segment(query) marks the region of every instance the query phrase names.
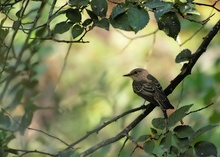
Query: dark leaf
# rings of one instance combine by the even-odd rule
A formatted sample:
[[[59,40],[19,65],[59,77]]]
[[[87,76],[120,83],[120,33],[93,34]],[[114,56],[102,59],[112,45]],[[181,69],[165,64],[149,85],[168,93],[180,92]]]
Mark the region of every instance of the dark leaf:
[[[174,125],[178,122],[182,120],[182,117],[183,119],[186,115],[186,112],[193,106],[191,105],[188,105],[184,106],[178,109],[168,117],[168,123],[169,127],[173,126]]]
[[[152,121],[152,125],[157,129],[163,130],[163,128],[164,130],[166,126],[165,119],[163,118],[154,118]]]
[[[137,142],[143,142],[147,140],[153,136],[150,135],[141,135],[137,140]]]
[[[14,21],[12,27],[12,29],[16,30],[19,29],[21,23],[19,22],[21,21]]]
[[[126,12],[126,7],[125,7],[118,5],[116,6],[112,9],[112,11],[110,17],[112,19],[113,19],[119,15]]]
[[[106,30],[109,30],[109,20],[106,18],[102,18],[104,19],[98,20],[95,21],[95,25]]]
[[[74,23],[78,23],[81,22],[81,14],[79,10],[77,9],[70,9],[66,10],[66,16],[74,25]]]
[[[11,124],[10,118],[2,112],[0,112],[0,130],[5,130],[9,129],[9,128]]]
[[[164,31],[166,34],[174,39],[176,39],[178,34],[179,34],[180,30],[180,23],[178,18],[176,14],[172,12],[168,12],[168,13],[162,15],[158,20],[158,25],[159,29]]]
[[[168,132],[165,136],[166,137],[163,137],[160,143],[160,145],[163,149],[167,151],[168,150],[170,149],[172,142],[171,144],[172,140],[172,135],[173,137],[172,132]]]
[[[156,129],[152,128],[151,129],[152,134],[156,135],[158,133]]]
[[[62,34],[66,32],[71,28],[72,24],[71,23],[67,23],[63,21],[64,22],[61,22],[57,24],[56,25],[53,31],[54,34],[58,33],[56,34]]]
[[[72,37],[75,38],[79,36],[83,33],[84,29],[84,28],[79,25],[74,25],[72,29]]]
[[[158,21],[160,17],[166,13],[171,12],[173,7],[173,3],[167,2],[163,2],[163,6],[161,6],[157,8],[156,8],[155,13],[155,17]]]
[[[185,152],[180,154],[180,157],[191,157],[195,156],[194,152],[192,147],[190,146]]]
[[[194,146],[195,151],[198,156],[201,157],[205,157],[213,155],[213,156],[217,157],[217,150],[216,146],[212,143],[204,141],[199,141],[201,142],[197,142]]]
[[[201,128],[197,131],[190,137],[191,141],[195,140],[196,138],[208,131],[209,131],[218,126],[219,125],[209,125],[207,126],[206,126],[202,128]]]
[[[153,150],[154,150],[155,144],[153,140],[148,140],[148,141],[144,143],[143,148],[146,153],[151,154],[152,154]]]
[[[189,61],[190,60],[192,56],[191,55],[191,51],[189,49],[185,49],[181,51],[176,57],[175,62],[178,63],[186,61]]]
[[[91,3],[91,7],[93,11],[97,16],[104,17],[106,16],[107,8],[108,10],[108,5],[106,0],[92,0]]]
[[[0,38],[3,42],[5,38],[8,34],[9,32],[9,30],[7,29],[2,29],[0,26]]]
[[[136,34],[137,32],[145,27],[149,21],[149,17],[148,13],[145,9],[131,5],[130,5],[127,12],[128,20],[131,27]]]
[[[111,17],[110,20],[110,21],[113,27],[116,28],[127,31],[133,31],[132,27],[131,27],[129,22],[128,15],[125,13],[123,13],[121,14],[116,17],[112,19]]]
[[[90,25],[93,21],[92,19],[87,19],[81,24],[86,27],[86,26]]]
[[[191,135],[195,132],[194,131],[190,126],[186,125],[181,125],[176,127],[175,126],[174,131],[175,133],[178,138],[187,138],[191,136],[193,136]]]
[[[78,8],[84,7],[88,5],[89,1],[90,0],[69,0],[68,3],[69,5],[74,6]]]
[[[154,9],[159,7],[163,7],[164,5],[164,3],[167,3],[160,0],[146,0],[143,5],[149,8]]]
[[[86,10],[88,14],[92,20],[98,20],[98,18],[93,11],[86,9]]]

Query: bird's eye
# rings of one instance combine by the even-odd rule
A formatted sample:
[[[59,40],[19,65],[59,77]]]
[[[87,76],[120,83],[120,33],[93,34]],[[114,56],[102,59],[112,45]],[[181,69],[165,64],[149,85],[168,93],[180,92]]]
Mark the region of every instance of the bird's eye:
[[[135,71],[134,74],[137,74],[139,72]]]

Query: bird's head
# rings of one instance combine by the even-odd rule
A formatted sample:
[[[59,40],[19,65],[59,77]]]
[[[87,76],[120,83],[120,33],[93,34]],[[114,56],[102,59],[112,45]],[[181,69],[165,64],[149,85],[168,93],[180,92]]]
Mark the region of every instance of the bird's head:
[[[139,81],[146,80],[147,79],[147,75],[149,74],[147,70],[141,68],[138,68],[134,69],[129,73],[122,76],[129,77],[130,77],[135,81]]]

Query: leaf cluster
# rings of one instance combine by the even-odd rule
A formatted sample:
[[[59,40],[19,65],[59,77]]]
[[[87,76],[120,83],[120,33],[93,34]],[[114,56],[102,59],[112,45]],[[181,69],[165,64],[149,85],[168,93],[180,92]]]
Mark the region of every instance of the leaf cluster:
[[[160,118],[155,118],[151,121],[153,126],[151,129],[151,134],[141,135],[136,141],[143,143],[143,149],[147,154],[157,156],[162,156],[164,155],[184,157],[185,156],[217,156],[217,147],[213,143],[206,141],[198,141],[198,137],[211,130],[218,125],[209,125],[201,128],[196,131],[189,125],[179,125],[178,122],[182,121],[183,118],[188,115],[187,113],[192,105],[188,105],[182,107],[178,109],[169,116],[168,119]]]

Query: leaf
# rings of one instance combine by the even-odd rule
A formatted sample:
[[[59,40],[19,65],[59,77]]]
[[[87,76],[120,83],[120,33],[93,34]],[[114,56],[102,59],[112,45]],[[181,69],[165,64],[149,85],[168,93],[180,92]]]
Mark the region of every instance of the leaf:
[[[91,24],[93,21],[92,19],[86,19],[82,24],[83,26],[87,26]]]
[[[14,21],[12,27],[13,31],[14,30],[20,29],[19,28],[21,24],[20,21]]]
[[[72,24],[71,23],[67,23],[64,21],[62,22],[61,22],[55,25],[55,27],[53,31],[54,34],[58,33],[56,34],[62,34],[66,32],[71,28]]]
[[[149,17],[148,13],[145,9],[131,5],[130,5],[128,9],[127,13],[129,24],[135,33],[137,33],[137,32],[145,27],[149,21]]]
[[[152,121],[152,125],[157,129],[163,130],[163,128],[164,130],[166,126],[165,119],[163,118],[154,118]]]
[[[70,9],[66,10],[66,16],[74,25],[74,23],[78,23],[81,22],[81,14],[79,10],[77,9]]]
[[[72,29],[72,37],[75,38],[82,34],[84,30],[84,28],[79,25],[74,25]]]
[[[185,61],[189,61],[191,59],[192,55],[190,50],[189,49],[185,49],[183,50],[176,56],[175,61],[177,63],[184,62]]]
[[[117,16],[122,14],[126,12],[126,7],[125,7],[121,5],[116,5],[118,6],[115,6],[112,10],[110,17],[112,19],[116,18]]]
[[[128,15],[125,13],[123,13],[114,18],[110,18],[111,25],[115,28],[116,28],[127,31],[133,31],[132,27],[131,27],[129,22]]]
[[[0,26],[0,38],[3,42],[4,40],[8,34],[9,32],[9,30],[7,29],[2,29]]]
[[[91,3],[91,7],[93,11],[96,15],[101,17],[105,17],[107,12],[108,6],[108,5],[106,0],[92,0]]]
[[[106,30],[109,30],[109,20],[106,18],[102,18],[104,19],[98,20],[95,21],[95,25]]]
[[[155,13],[156,14],[154,14],[156,19],[158,20],[160,17],[166,13],[171,12],[173,7],[173,3],[168,2],[164,2],[162,6],[158,6],[160,7],[156,8]]]
[[[179,6],[179,10],[182,14],[191,15],[200,15],[200,13],[196,10],[195,5],[195,4],[190,3],[192,4],[186,3],[182,3],[177,6]]]
[[[204,141],[199,141],[201,142],[197,142],[194,146],[195,151],[198,156],[201,157],[206,157],[212,155],[216,157],[217,157],[217,150],[216,146],[212,143]]]
[[[90,0],[69,0],[68,3],[69,5],[74,6],[78,8],[84,7],[88,5],[89,1]]]
[[[160,145],[163,149],[167,151],[168,150],[170,149],[172,142],[171,144],[172,140],[172,135],[173,137],[172,132],[168,132],[165,136],[166,137],[163,137],[160,143]]]
[[[144,4],[143,5],[152,9],[158,8],[159,7],[163,7],[165,2],[164,2],[160,0],[146,0]]]
[[[180,30],[180,24],[179,20],[177,16],[174,12],[169,12],[165,14],[164,14],[159,18],[157,22],[158,22],[158,26],[160,30],[163,30],[166,34],[174,39],[176,39],[178,34],[179,34]]]
[[[182,117],[183,119],[186,115],[186,112],[192,107],[192,103],[191,105],[187,105],[182,107],[178,109],[168,117],[168,123],[169,127],[173,126],[174,125],[178,122],[182,120]]]
[[[98,18],[94,12],[90,10],[86,9],[87,13],[90,17],[92,20],[98,20]]]
[[[5,130],[9,129],[9,128],[11,124],[10,118],[2,112],[0,112],[0,128],[1,130]]]
[[[190,146],[185,152],[180,154],[180,157],[191,157],[195,156],[194,152],[192,147]]]
[[[207,126],[206,126],[202,128],[201,128],[193,134],[190,138],[191,141],[195,140],[196,138],[208,131],[209,131],[218,126],[219,125],[209,125]]]
[[[193,136],[191,135],[195,132],[194,131],[190,126],[186,125],[181,125],[176,127],[175,126],[174,131],[175,133],[178,138],[187,138],[191,136]]]
[[[152,128],[150,128],[152,133],[152,134],[156,135],[158,133],[156,129]]]
[[[154,150],[155,144],[153,140],[150,140],[148,141],[143,144],[143,148],[145,152],[149,154],[149,155],[152,154],[153,150]]]
[[[147,140],[153,136],[150,135],[141,135],[137,140],[137,142],[143,142]]]

